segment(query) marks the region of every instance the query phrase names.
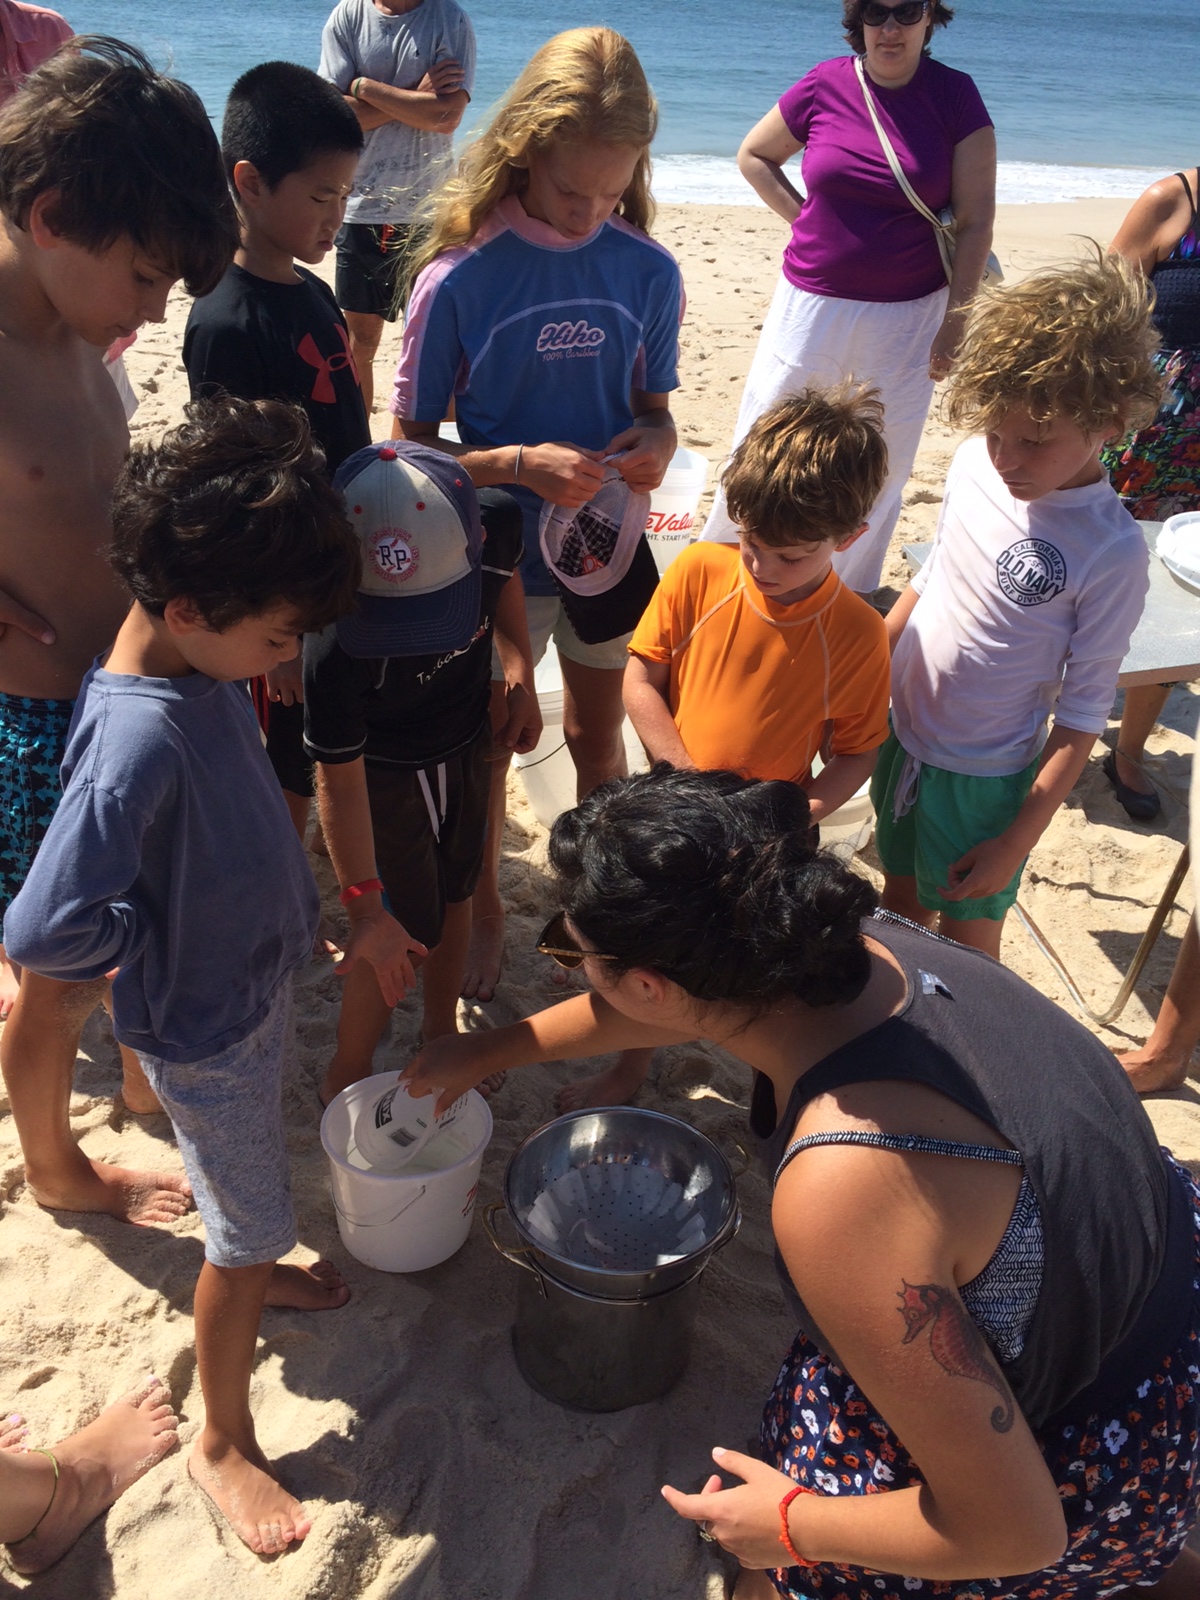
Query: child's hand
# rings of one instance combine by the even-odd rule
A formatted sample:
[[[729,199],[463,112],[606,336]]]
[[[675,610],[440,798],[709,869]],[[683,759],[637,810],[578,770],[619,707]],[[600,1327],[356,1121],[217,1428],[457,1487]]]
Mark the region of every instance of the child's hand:
[[[535,748],[541,736],[543,721],[537,697],[524,684],[514,683],[506,688],[506,723],[494,736],[495,751],[493,759],[506,761],[511,754],[525,754]]]
[[[1005,889],[1022,865],[1025,853],[1017,853],[1012,845],[1002,836],[982,841],[948,868],[949,884],[947,888],[939,888],[938,893],[945,900],[955,902],[988,897]]]
[[[301,654],[297,654],[292,660],[284,662],[267,672],[266,677],[269,700],[287,706],[303,703],[303,667]]]
[[[612,463],[635,493],[648,493],[659,487],[677,447],[675,431],[670,427],[636,424],[612,439],[603,453],[607,456],[619,454],[620,459]]]
[[[712,1456],[720,1468],[745,1481],[726,1490],[719,1476],[712,1475],[698,1494],[685,1494],[668,1485],[660,1491],[679,1516],[696,1523],[749,1569],[774,1568],[788,1561],[779,1541],[780,1521],[778,1506],[784,1495],[797,1486],[789,1477],[762,1462],[734,1451],[715,1449]]]
[[[41,616],[22,605],[6,592],[0,589],[0,641],[10,628],[15,628],[45,645],[52,645],[56,640],[56,632]]]
[[[389,1007],[394,1007],[416,983],[412,957],[422,960],[428,956],[428,948],[409,935],[402,925],[384,909],[353,917],[344,955],[336,971],[343,979],[358,961],[366,960],[373,966],[383,999]]]
[[[457,1099],[488,1077],[494,1069],[486,1057],[491,1041],[487,1034],[455,1034],[442,1036],[428,1042],[408,1064],[400,1075],[414,1098],[436,1093],[435,1116],[447,1110]]]
[[[584,450],[567,443],[549,443],[525,448],[522,453],[520,467],[520,487],[527,487],[551,503],[577,510],[595,496],[604,481],[604,469],[601,452]]]

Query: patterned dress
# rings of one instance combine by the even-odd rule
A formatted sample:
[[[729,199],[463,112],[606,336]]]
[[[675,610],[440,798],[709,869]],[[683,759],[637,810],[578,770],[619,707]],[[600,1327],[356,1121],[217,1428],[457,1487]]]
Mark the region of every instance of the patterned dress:
[[[1151,275],[1158,297],[1154,320],[1164,338],[1154,361],[1167,385],[1166,398],[1150,425],[1105,449],[1100,458],[1113,486],[1131,515],[1140,520],[1160,521],[1180,512],[1200,509],[1200,245],[1197,206],[1185,173],[1177,174],[1193,207],[1191,224],[1166,259],[1158,264]]]
[[[767,1575],[787,1600],[896,1600],[940,1596],[952,1600],[1098,1600],[1162,1578],[1182,1549],[1200,1511],[1200,1190],[1183,1168],[1176,1168],[1190,1191],[1195,1228],[1195,1275],[1198,1297],[1186,1338],[1154,1371],[1130,1373],[1126,1399],[1099,1414],[1065,1424],[1050,1423],[1034,1432],[1064,1505],[1069,1547],[1055,1566],[1023,1577],[948,1582],[917,1579],[832,1565],[774,1570]],[[762,1456],[792,1479],[825,1495],[874,1494],[921,1484],[921,1474],[903,1446],[850,1377],[802,1334],[789,1351],[763,1414]],[[1036,1280],[1037,1225],[1023,1208],[1024,1186],[1011,1225],[987,1272],[991,1294],[979,1279],[961,1291],[965,1306],[1003,1362],[1019,1344]],[[946,1152],[966,1156],[967,1146]],[[909,1139],[912,1148],[932,1143]]]

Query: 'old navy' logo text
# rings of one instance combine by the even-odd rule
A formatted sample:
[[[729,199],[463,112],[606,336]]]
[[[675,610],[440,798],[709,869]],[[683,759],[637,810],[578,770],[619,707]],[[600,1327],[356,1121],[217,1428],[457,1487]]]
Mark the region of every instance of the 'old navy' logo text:
[[[549,351],[594,349],[605,341],[606,335],[603,329],[590,326],[584,318],[576,322],[546,323],[538,334],[537,351],[543,353]]]
[[[1066,583],[1066,569],[1064,560],[1058,549],[1047,541],[1039,539],[1025,539],[1011,546],[999,555],[996,562],[998,584],[1005,595],[1018,606],[1029,607],[1049,602],[1064,590]]]

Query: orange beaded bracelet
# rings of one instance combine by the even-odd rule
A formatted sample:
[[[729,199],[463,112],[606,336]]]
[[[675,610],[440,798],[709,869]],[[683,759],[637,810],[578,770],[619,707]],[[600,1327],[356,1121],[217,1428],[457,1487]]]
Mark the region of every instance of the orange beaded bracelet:
[[[790,1565],[802,1567],[812,1567],[820,1564],[802,1557],[795,1549],[791,1540],[788,1522],[788,1510],[792,1501],[801,1494],[817,1494],[816,1490],[803,1485],[797,1485],[784,1495],[779,1505],[781,1524],[779,1540],[790,1558]]]

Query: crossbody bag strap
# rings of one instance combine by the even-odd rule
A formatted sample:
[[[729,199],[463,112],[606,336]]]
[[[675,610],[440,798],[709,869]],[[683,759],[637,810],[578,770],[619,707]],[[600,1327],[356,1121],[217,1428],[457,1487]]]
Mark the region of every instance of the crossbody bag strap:
[[[881,147],[896,181],[913,207],[940,233],[950,231],[924,203],[916,193],[903,171],[895,151],[882,125],[867,83],[862,56],[855,56],[855,69],[872,122]]]

